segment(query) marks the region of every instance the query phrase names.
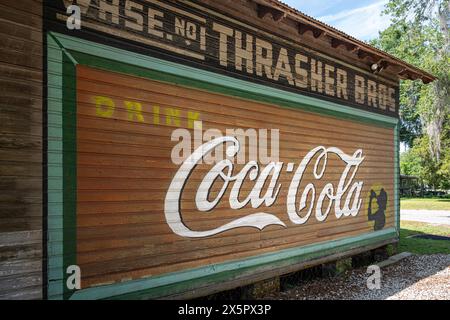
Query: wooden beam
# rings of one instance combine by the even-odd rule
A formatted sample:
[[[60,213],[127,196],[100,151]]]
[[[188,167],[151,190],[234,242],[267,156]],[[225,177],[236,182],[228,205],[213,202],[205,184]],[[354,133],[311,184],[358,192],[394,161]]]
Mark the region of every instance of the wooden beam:
[[[313,35],[315,38],[319,38],[325,36],[326,34],[326,32],[322,30],[318,29],[314,30],[313,31]]]
[[[380,73],[381,72],[385,69],[390,65],[388,61],[384,59],[381,59],[376,62],[373,62],[378,66],[376,70],[372,70],[373,73],[376,74]]]
[[[333,48],[337,48],[340,46],[345,46],[348,51],[354,51],[357,47],[357,46],[353,44],[339,39],[333,38],[331,40],[331,45]]]
[[[434,81],[435,80],[430,78],[424,77],[422,77],[422,81],[424,84],[428,84]]]
[[[414,72],[410,70],[405,69],[398,73],[399,77],[403,79],[416,80],[421,79],[425,84],[428,83],[432,82],[433,80],[422,76],[418,73]]]
[[[366,51],[362,49],[357,50],[358,58],[362,59],[366,59],[366,58],[372,63],[378,63],[376,62],[382,60],[382,58],[376,55]]]
[[[390,63],[386,60],[382,60],[379,64],[380,68],[380,72],[381,71],[388,68],[390,65]]]
[[[282,11],[269,6],[265,6],[260,4],[257,4],[257,11],[258,17],[262,19],[268,14],[270,14],[272,17],[274,21],[278,22],[282,20],[285,16],[285,13]]]
[[[222,292],[226,290],[230,290],[247,285],[270,278],[295,272],[315,266],[342,259],[355,256],[361,253],[367,252],[387,245],[399,243],[397,239],[388,239],[376,244],[372,244],[362,247],[358,247],[347,251],[339,252],[326,256],[317,258],[313,258],[279,267],[264,270],[263,268],[258,269],[247,272],[237,276],[231,280],[219,283],[215,283],[207,284],[195,289],[188,289],[182,292],[169,295],[169,293],[160,298],[168,300],[192,299],[213,294],[218,292]]]
[[[313,35],[315,38],[319,38],[320,36],[324,35],[325,32],[323,30],[316,28],[312,26],[301,23],[298,23],[298,32],[300,35],[304,35],[307,31],[311,31]]]
[[[355,53],[359,52],[360,48],[360,47],[355,45],[354,49],[351,50],[352,53]]]
[[[420,76],[418,74],[414,73],[410,73],[410,79],[412,80],[416,80],[420,78]]]
[[[365,59],[368,55],[368,53],[367,52],[362,50],[363,49],[359,49],[357,53],[358,57],[358,58],[363,59]]]
[[[405,79],[405,80],[410,78],[409,75],[408,70],[406,69],[401,70],[398,74],[398,75],[401,79]]]
[[[343,42],[337,39],[333,38],[331,40],[331,44],[332,48],[337,48],[341,45],[343,45]]]

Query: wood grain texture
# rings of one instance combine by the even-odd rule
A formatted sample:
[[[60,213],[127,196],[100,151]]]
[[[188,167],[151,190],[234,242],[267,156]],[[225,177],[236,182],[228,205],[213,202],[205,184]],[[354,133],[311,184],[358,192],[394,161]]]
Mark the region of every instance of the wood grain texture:
[[[42,66],[43,51],[42,42],[42,4],[41,0],[13,1],[6,0],[0,2],[0,86],[2,90],[0,97],[0,121],[1,125],[0,154],[0,188],[2,192],[0,198],[0,299],[42,299],[42,83],[43,79]]]
[[[174,58],[178,58],[183,65],[187,63],[219,73],[310,96],[393,117],[398,117],[398,80],[392,81],[392,74],[370,72],[371,63],[358,58],[356,50],[352,57],[331,46],[331,38],[324,36],[325,40],[310,41],[307,35],[299,37],[297,24],[290,19],[285,19],[271,29],[266,28],[273,22],[257,17],[256,3],[249,1],[237,1],[231,5],[225,3],[204,1],[208,6],[201,5],[201,1],[148,1],[142,0],[111,2],[101,0],[97,2],[86,1],[81,4],[82,19],[84,26],[80,32],[94,33],[100,41],[108,41],[109,36],[122,37],[121,44],[145,46],[163,55],[167,54]],[[56,24],[64,24],[67,18],[59,2],[48,6]]]
[[[386,228],[394,226],[394,130],[244,100],[171,85],[145,79],[77,66],[77,222],[77,262],[82,270],[82,288],[155,275],[272,252],[279,250],[373,232],[374,226],[367,218],[367,205],[371,188],[382,185],[388,196],[386,207]],[[336,219],[333,209],[325,222],[318,222],[312,217],[305,225],[293,225],[286,212],[287,190],[293,174],[283,171],[280,178],[281,190],[275,204],[263,210],[274,214],[288,227],[270,226],[262,231],[252,228],[237,228],[211,237],[196,239],[180,237],[171,231],[164,218],[164,200],[170,183],[179,166],[171,162],[171,150],[178,143],[170,140],[171,132],[178,128],[189,128],[193,113],[203,123],[203,130],[214,128],[224,132],[227,128],[280,129],[280,162],[298,164],[310,150],[320,145],[339,148],[350,155],[362,148],[365,158],[354,179],[364,181],[362,192],[363,204],[358,216]],[[197,188],[212,165],[201,164],[192,172],[181,199],[184,223],[193,230],[209,230],[236,219],[259,211],[248,206],[240,210],[231,210],[228,201],[231,187],[227,190],[217,207],[209,213],[199,212],[194,201]],[[311,168],[307,170],[299,188],[299,198],[307,182],[314,182],[318,193],[329,181],[336,186],[345,166],[339,159],[330,157],[324,179],[314,180]],[[114,112],[106,117],[97,114],[96,97],[106,98],[114,102]],[[143,107],[139,116],[130,114],[124,101],[138,102]],[[241,189],[242,199],[250,192],[255,182],[245,180]],[[213,195],[217,194],[221,184],[215,182],[211,190]],[[236,174],[244,166],[235,165]]]

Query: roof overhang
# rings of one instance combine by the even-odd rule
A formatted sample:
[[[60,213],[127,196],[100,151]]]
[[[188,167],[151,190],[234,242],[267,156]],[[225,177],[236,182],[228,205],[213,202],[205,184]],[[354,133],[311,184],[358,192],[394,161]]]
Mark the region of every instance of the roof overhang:
[[[257,3],[258,17],[263,18],[269,14],[272,16],[273,20],[277,22],[287,18],[291,19],[298,24],[298,34],[302,35],[309,31],[315,38],[326,36],[330,38],[331,48],[336,49],[342,47],[355,54],[357,58],[368,62],[370,66],[376,65],[375,73],[378,73],[390,67],[395,67],[398,78],[401,79],[415,80],[420,79],[426,84],[434,81],[436,77],[383,51],[376,48],[362,41],[352,37],[337,29],[315,19],[277,0],[250,0]]]

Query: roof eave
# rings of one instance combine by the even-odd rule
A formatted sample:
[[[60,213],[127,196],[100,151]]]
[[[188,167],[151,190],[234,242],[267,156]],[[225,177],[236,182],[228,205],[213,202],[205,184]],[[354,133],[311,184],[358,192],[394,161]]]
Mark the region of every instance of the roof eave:
[[[302,33],[301,29],[303,24],[303,33],[307,30],[313,31],[314,36],[317,37],[324,33],[332,39],[332,45],[336,47],[343,44],[348,50],[357,51],[360,57],[367,56],[371,56],[373,60],[390,64],[400,67],[401,71],[397,74],[399,79],[415,80],[420,79],[426,84],[436,80],[435,76],[401,60],[381,50],[376,48],[341,31],[315,19],[285,4],[278,0],[251,0],[258,5],[258,16],[261,17],[270,12],[276,22],[288,17],[299,23],[299,33]]]

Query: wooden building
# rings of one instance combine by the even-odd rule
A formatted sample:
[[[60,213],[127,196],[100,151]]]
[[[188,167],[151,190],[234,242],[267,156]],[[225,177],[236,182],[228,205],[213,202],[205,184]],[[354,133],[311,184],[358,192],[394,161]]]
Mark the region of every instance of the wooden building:
[[[398,119],[400,78],[432,82],[433,76],[274,0],[78,0],[73,8],[71,0],[0,0],[1,153],[0,160],[2,194],[0,198],[0,299],[101,299],[197,297],[275,277],[305,268],[372,250],[398,241],[399,219]],[[77,275],[81,276],[81,287],[77,289]]]

